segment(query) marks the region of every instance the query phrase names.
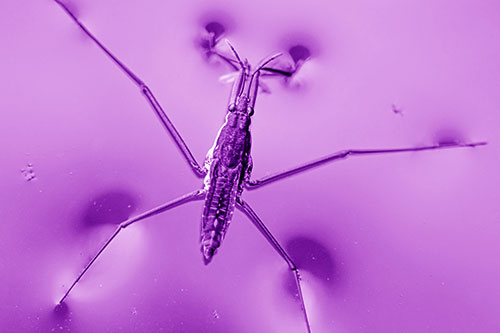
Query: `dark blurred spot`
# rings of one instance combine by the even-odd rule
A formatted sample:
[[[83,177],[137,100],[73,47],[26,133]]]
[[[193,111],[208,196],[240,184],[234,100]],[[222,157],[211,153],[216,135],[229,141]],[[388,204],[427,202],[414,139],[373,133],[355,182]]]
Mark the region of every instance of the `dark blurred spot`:
[[[438,131],[435,135],[435,140],[438,144],[442,146],[450,145],[455,145],[463,142],[463,137],[457,130],[451,129],[447,128],[449,129],[442,129]]]
[[[300,271],[306,271],[315,277],[327,287],[331,285],[338,280],[338,271],[333,259],[327,247],[322,244],[317,240],[304,236],[297,236],[286,243],[285,247],[289,255],[290,255]],[[293,296],[298,297],[295,280],[292,273],[288,273],[288,276],[285,281],[285,289]]]
[[[397,107],[395,104],[392,104],[391,107],[393,113],[398,114],[402,116],[403,115],[403,111],[402,109]]]
[[[216,21],[212,21],[204,25],[204,30],[201,35],[200,41],[200,45],[207,53],[211,53],[223,35],[225,33],[226,29],[223,24]]]
[[[121,190],[111,190],[111,191],[103,193],[90,200],[84,209],[82,220],[85,227],[91,227],[108,224],[118,224],[128,219],[133,211],[134,211],[137,204],[136,199],[128,192]]]
[[[220,38],[225,31],[225,28],[223,24],[213,21],[215,22],[210,22],[205,25],[205,28],[207,32],[213,34],[216,40]]]
[[[231,29],[233,25],[233,21],[230,15],[223,10],[220,9],[216,10],[211,10],[205,13],[199,18],[198,23],[200,27],[202,27],[200,35],[198,38],[198,44],[207,54],[209,56],[213,53],[215,47],[220,41]]]
[[[311,52],[308,48],[304,46],[299,44],[300,45],[295,45],[289,48],[288,51],[293,60],[295,64],[297,64],[302,61],[302,62],[306,60],[311,56]]]
[[[304,77],[298,80],[294,78],[301,75],[297,74],[300,72],[302,67],[305,63],[311,61],[312,56],[317,57],[320,52],[320,48],[315,36],[303,32],[295,31],[285,35],[280,43],[282,50],[286,50],[289,56],[285,57],[279,61],[281,64],[280,69],[286,70],[291,74],[284,77],[282,82],[285,87],[297,90],[303,88],[307,83]]]
[[[69,317],[69,308],[67,304],[65,303],[60,303],[56,305],[53,311],[53,316],[58,319],[65,319]]]
[[[70,331],[77,332],[78,330],[75,331],[75,328],[72,321],[72,313],[66,303],[62,303],[55,306],[51,313],[46,317],[47,320],[42,321],[38,331],[44,332],[65,331]]]
[[[334,263],[328,249],[317,240],[303,236],[299,236],[290,240],[286,243],[286,247],[289,254],[293,259],[299,269],[308,271],[321,280],[331,282],[334,276],[335,271]]]

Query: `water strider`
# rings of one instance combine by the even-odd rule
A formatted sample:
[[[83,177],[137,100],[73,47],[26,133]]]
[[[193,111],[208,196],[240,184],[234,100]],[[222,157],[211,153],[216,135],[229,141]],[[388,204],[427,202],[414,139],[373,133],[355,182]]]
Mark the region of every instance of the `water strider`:
[[[225,121],[218,133],[213,147],[209,150],[203,167],[199,164],[147,85],[140,79],[105,47],[77,18],[60,0],[55,0],[88,36],[137,84],[161,122],[196,175],[204,180],[203,187],[122,222],[70,286],[58,303],[62,304],[77,283],[122,229],[142,220],[195,200],[204,200],[204,205],[201,222],[200,244],[204,263],[209,264],[224,238],[236,207],[242,211],[252,222],[286,263],[294,277],[307,331],[312,332],[302,292],[300,274],[294,262],[247,202],[242,199],[242,194],[245,188],[253,189],[327,163],[351,156],[429,150],[456,147],[473,147],[486,144],[485,142],[471,143],[452,143],[397,149],[343,150],[287,170],[281,171],[256,180],[250,179],[252,169],[250,125],[260,84],[260,77],[263,72],[269,75],[280,75],[291,76],[294,72],[287,72],[280,69],[267,66],[282,54],[280,53],[263,60],[253,71],[247,59],[242,60],[233,46],[227,42],[234,59],[212,50],[215,44],[213,40],[209,43],[213,54],[215,54],[239,71],[232,88]]]

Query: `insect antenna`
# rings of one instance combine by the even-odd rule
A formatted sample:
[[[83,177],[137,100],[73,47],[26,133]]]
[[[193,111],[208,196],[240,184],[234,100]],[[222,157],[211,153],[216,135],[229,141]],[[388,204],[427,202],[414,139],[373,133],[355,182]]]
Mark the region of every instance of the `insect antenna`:
[[[255,104],[257,92],[259,85],[259,80],[260,70],[266,65],[271,62],[275,59],[283,55],[284,54],[280,52],[269,57],[260,62],[260,63],[257,67],[252,73],[248,87],[247,94],[249,96],[250,106],[252,109],[255,105]]]
[[[242,69],[246,67],[233,45],[230,43],[228,39],[225,39],[226,44],[229,46],[233,54],[236,58]]]

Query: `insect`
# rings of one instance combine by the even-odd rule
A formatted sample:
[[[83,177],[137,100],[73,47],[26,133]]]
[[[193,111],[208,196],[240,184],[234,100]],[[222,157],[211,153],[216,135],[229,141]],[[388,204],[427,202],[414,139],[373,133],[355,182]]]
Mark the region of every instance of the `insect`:
[[[148,86],[103,45],[60,0],[53,0],[59,4],[86,35],[93,40],[140,89],[163,125],[196,175],[205,180],[202,188],[186,194],[171,201],[122,222],[70,286],[60,300],[59,304],[63,303],[75,286],[113,240],[117,237],[121,230],[137,222],[195,200],[204,200],[201,223],[200,242],[203,262],[207,265],[212,261],[226,234],[235,209],[240,209],[257,228],[277,253],[286,263],[295,281],[295,286],[302,310],[306,330],[311,333],[311,326],[304,300],[300,275],[296,264],[252,208],[242,197],[244,189],[254,189],[297,174],[315,167],[352,156],[430,150],[457,147],[475,147],[486,142],[469,143],[451,142],[444,144],[394,149],[383,149],[345,150],[337,152],[286,170],[277,172],[256,180],[251,179],[252,168],[250,126],[259,89],[261,76],[264,72],[274,75],[292,76],[293,72],[284,71],[278,68],[268,67],[282,54],[277,54],[265,59],[253,70],[247,59],[243,61],[234,47],[228,42],[233,57],[215,54],[239,71],[232,88],[226,118],[203,165],[198,163],[185,142],[168,117]],[[211,47],[217,42],[212,40]]]

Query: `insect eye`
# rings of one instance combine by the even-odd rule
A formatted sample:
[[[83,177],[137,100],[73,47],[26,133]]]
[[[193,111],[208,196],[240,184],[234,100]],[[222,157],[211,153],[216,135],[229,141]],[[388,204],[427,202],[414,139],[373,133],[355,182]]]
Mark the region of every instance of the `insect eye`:
[[[254,112],[254,111],[253,107],[248,107],[247,109],[247,113],[249,116],[253,116]]]

